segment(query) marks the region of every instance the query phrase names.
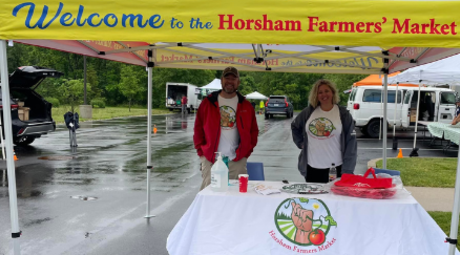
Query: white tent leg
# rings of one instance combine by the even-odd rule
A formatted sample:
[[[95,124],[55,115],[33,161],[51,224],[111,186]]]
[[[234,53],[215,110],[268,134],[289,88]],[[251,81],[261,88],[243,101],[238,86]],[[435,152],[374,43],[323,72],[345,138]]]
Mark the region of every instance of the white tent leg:
[[[13,154],[12,128],[10,95],[7,56],[7,52],[6,48],[7,42],[3,40],[0,40],[0,75],[2,82],[2,89],[3,120],[5,135],[5,140],[6,158],[8,178],[8,185],[10,209],[11,226],[13,242],[14,252],[15,255],[20,254],[19,238],[21,233],[19,229],[18,215],[17,198],[16,185],[15,168]]]
[[[393,150],[397,150],[397,142],[398,144],[395,134],[396,125],[397,111],[399,105],[398,102],[398,89],[399,83],[397,83],[395,95],[395,104],[394,102],[395,108],[394,113],[393,130],[393,144],[392,148]]]
[[[418,125],[419,111],[420,97],[421,79],[419,82],[418,98],[417,102],[416,119],[415,129],[414,140],[413,149],[409,156],[412,157],[417,157],[419,156],[417,150],[418,152],[418,148],[416,146],[417,135]]]
[[[448,238],[455,240],[457,239],[457,234],[459,221],[460,203],[459,204],[460,198],[460,160],[458,160],[457,163],[456,181],[455,183],[454,204],[452,212],[451,224],[450,233],[450,237]],[[450,243],[449,251],[448,255],[454,255],[455,253],[456,248],[456,244],[454,244]],[[460,158],[460,151],[459,149],[458,158]]]
[[[388,87],[388,74],[386,71],[384,74],[384,78],[383,105],[383,119],[382,123],[383,135],[383,146],[382,165],[383,169],[386,169],[387,165],[387,131],[388,127],[387,122],[387,101],[388,95],[387,97]],[[385,68],[388,68],[388,64],[385,64]]]
[[[147,191],[146,213],[145,218],[148,218],[156,216],[154,215],[150,215],[150,178],[152,166],[151,163],[151,154],[152,120],[152,77],[153,67],[149,67],[147,68],[148,72],[148,113],[147,136],[147,189],[146,187]],[[149,63],[151,63],[152,53],[153,52],[149,51]]]
[[[380,118],[379,127],[379,140],[381,140],[382,136],[382,117]],[[380,112],[382,116],[383,114],[383,96],[381,93],[381,105],[380,105],[381,107]]]

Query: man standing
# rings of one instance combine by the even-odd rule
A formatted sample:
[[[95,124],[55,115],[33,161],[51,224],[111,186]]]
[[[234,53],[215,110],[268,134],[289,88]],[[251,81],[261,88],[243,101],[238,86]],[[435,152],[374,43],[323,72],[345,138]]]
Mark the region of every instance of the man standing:
[[[229,160],[229,179],[237,179],[238,174],[247,174],[246,164],[248,159],[257,143],[258,134],[259,132],[255,116],[254,109],[249,101],[244,98],[238,91],[240,80],[239,73],[237,69],[231,66],[224,69],[221,79],[222,89],[212,93],[205,98],[200,105],[197,114],[194,129],[194,144],[201,162],[201,168],[203,181],[201,187],[202,190],[211,183],[211,169],[212,165],[215,161],[215,152],[222,152],[222,156],[227,156]]]
[[[186,96],[184,95],[181,100],[182,112],[182,114],[185,114],[186,113],[188,100]]]

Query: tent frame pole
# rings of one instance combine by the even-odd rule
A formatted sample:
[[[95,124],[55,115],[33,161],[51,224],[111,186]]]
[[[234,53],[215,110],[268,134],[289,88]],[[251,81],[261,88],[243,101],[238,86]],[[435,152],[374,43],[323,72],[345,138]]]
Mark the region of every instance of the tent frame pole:
[[[147,176],[146,180],[147,184],[146,190],[147,194],[146,209],[146,214],[144,217],[148,219],[156,216],[150,214],[150,202],[151,194],[150,181],[151,169],[153,168],[151,164],[151,145],[152,131],[153,133],[152,126],[152,82],[153,70],[154,62],[152,62],[152,50],[148,50],[148,57],[149,61],[147,65],[148,77],[148,112],[147,121],[148,119],[147,128]]]
[[[418,95],[416,115],[415,131],[414,140],[413,149],[409,156],[412,157],[417,157],[419,156],[418,153],[419,148],[416,147],[417,134],[418,128],[419,110],[420,101],[421,87],[421,81],[422,83],[421,77],[421,73],[420,71],[419,78],[419,82]],[[410,123],[410,120],[409,121]]]
[[[384,102],[383,111],[383,118],[382,122],[383,136],[383,146],[382,165],[383,169],[387,169],[387,132],[388,128],[387,119],[387,110],[388,102],[387,104],[388,98],[388,76],[389,68],[388,70],[389,64],[389,59],[385,57],[384,62],[384,84],[383,82],[384,87],[383,96],[383,104]]]
[[[399,104],[398,103],[398,92],[399,82],[396,83],[395,101],[394,105],[395,105],[394,113],[393,128],[393,144],[392,148],[393,150],[397,150],[398,145],[398,141],[397,141],[395,133],[396,127],[396,121]],[[401,100],[402,102],[402,99]]]
[[[21,232],[19,228],[19,221],[17,199],[17,192],[15,170],[12,134],[11,106],[10,97],[9,81],[7,55],[7,42],[4,40],[0,40],[0,75],[2,82],[1,86],[3,113],[3,120],[5,135],[5,141],[6,159],[8,178],[8,186],[10,210],[11,230],[14,253],[16,255],[20,255],[19,237],[21,236]]]
[[[454,203],[452,213],[450,232],[450,237],[445,239],[449,244],[449,250],[448,254],[450,255],[454,255],[456,250],[457,234],[459,222],[460,204],[460,160],[458,160],[457,163],[456,180],[455,184]],[[458,158],[460,158],[460,149],[458,153]]]

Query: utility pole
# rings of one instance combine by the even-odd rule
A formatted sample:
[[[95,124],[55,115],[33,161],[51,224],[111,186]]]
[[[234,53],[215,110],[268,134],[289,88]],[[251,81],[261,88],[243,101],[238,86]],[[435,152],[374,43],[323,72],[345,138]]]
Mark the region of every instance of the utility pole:
[[[87,70],[86,66],[87,68],[86,60],[86,56],[84,56],[84,105],[87,105],[87,81],[86,77],[87,75],[86,68]]]

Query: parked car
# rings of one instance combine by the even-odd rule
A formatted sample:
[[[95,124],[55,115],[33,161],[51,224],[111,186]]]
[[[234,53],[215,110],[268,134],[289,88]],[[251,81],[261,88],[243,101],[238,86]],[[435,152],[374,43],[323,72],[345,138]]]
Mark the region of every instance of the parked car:
[[[274,114],[275,115],[284,115],[288,118],[292,118],[293,116],[293,106],[291,102],[287,96],[283,95],[271,95],[266,103],[265,108],[265,118],[272,118]]]
[[[354,86],[351,91],[347,105],[347,109],[349,110],[355,122],[355,126],[361,129],[364,134],[374,138],[379,137],[380,127],[380,120],[383,116],[382,91],[382,86]],[[455,116],[455,98],[456,96],[454,91],[446,88],[430,87],[422,87],[420,92],[421,98],[419,105],[419,121],[433,121],[445,123],[450,123]],[[418,87],[410,86],[399,86],[398,91],[397,102],[395,105],[396,95],[396,90],[395,86],[388,86],[388,93],[387,116],[387,126],[392,128],[395,122],[396,128],[407,128],[415,125],[416,114],[418,93]],[[395,107],[396,109],[396,119],[395,116]]]
[[[36,66],[24,66],[17,69],[9,76],[11,103],[11,111],[13,138],[14,144],[21,146],[30,145],[35,139],[56,130],[55,122],[53,121],[51,112],[52,104],[48,102],[41,96],[35,90],[43,80],[49,77],[58,78],[63,74],[55,70]],[[3,101],[0,101],[0,107],[3,119]]]

